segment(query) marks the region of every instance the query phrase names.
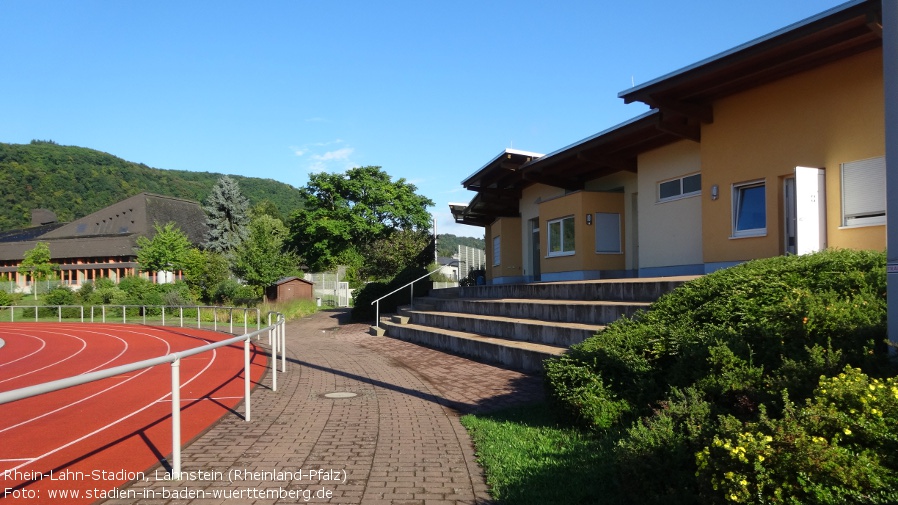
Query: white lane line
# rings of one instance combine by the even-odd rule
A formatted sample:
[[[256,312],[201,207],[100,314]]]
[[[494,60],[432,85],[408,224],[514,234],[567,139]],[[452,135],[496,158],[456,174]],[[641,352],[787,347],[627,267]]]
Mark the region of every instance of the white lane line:
[[[136,415],[145,410],[154,406],[162,400],[172,396],[170,392],[150,402],[147,405],[101,427],[66,444],[60,446],[32,459],[31,462],[37,461],[58,452],[99,433]],[[196,379],[208,370],[215,361],[217,357],[217,349],[212,349],[213,356],[202,370],[199,371],[186,381],[181,384],[181,389]],[[7,471],[15,471],[27,465],[29,463],[23,463]]]
[[[15,376],[9,377],[0,381],[2,383],[36,373],[64,362],[74,358],[87,348],[87,342],[84,340],[76,336],[64,333],[59,333],[59,335],[68,336],[80,341],[82,345],[79,350],[62,359],[44,366]],[[25,336],[25,334],[17,333],[10,333],[12,334],[16,334]]]
[[[16,362],[27,358],[35,354],[40,352],[46,345],[46,341],[37,337],[28,334],[24,334],[14,333],[17,335],[25,336],[31,338],[33,338],[41,342],[41,346],[34,351],[28,354],[12,360],[7,362],[0,363],[0,367],[2,367]],[[7,334],[13,334],[12,332]]]
[[[138,377],[143,374],[149,372],[150,368],[147,368],[140,371],[124,380],[113,385],[105,389],[73,401],[68,404],[61,406],[54,410],[46,412],[42,414],[20,422],[20,423],[0,429],[0,433],[19,427],[71,407],[95,397],[107,392],[128,382],[133,379]],[[145,334],[138,332],[134,332],[141,335],[145,335],[155,338],[160,341],[165,345],[165,354],[169,354],[171,350],[171,344],[162,338],[151,334]],[[119,340],[125,341],[120,337]]]

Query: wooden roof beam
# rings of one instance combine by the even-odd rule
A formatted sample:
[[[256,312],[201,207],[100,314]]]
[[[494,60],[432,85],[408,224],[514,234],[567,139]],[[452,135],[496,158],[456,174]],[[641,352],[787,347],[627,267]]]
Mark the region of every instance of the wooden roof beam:
[[[670,117],[662,112],[659,116],[658,124],[657,126],[659,130],[678,136],[685,139],[692,140],[699,143],[701,139],[701,132],[700,125],[696,124],[689,124],[686,118]]]
[[[713,123],[713,110],[711,106],[707,104],[699,104],[660,97],[651,96],[652,100],[657,108],[662,112],[662,116],[666,112],[673,113],[700,121],[702,123],[709,124]]]
[[[577,154],[577,159],[586,163],[598,166],[611,168],[624,171],[633,172],[637,172],[637,162],[635,157],[628,157],[596,154],[586,155],[581,152]]]

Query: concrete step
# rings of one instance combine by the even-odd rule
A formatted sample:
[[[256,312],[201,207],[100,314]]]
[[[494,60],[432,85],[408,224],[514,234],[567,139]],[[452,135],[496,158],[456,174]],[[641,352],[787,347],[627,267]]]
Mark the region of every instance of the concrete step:
[[[613,279],[581,281],[489,285],[473,286],[463,286],[458,288],[458,297],[463,298],[521,299],[532,298],[550,300],[608,300],[652,302],[662,295],[690,280],[697,278],[697,276],[681,276],[675,277]]]
[[[380,324],[386,331],[387,336],[486,362],[494,363],[506,367],[531,372],[543,372],[542,362],[547,358],[563,354],[567,348],[500,338],[459,331],[429,327],[415,324],[400,325],[384,319]]]
[[[604,327],[600,325],[562,322],[554,322],[507,317],[451,312],[433,312],[409,310],[402,311],[403,316],[394,316],[393,322],[401,324],[397,319],[401,317],[408,323],[437,328],[536,343],[554,346],[567,347],[579,343],[595,334]]]
[[[551,322],[567,322],[599,326],[606,325],[624,316],[631,316],[640,310],[646,310],[651,302],[616,301],[553,300],[549,299],[448,299],[425,298],[420,301],[416,298],[414,310],[464,313],[474,315],[529,319]]]

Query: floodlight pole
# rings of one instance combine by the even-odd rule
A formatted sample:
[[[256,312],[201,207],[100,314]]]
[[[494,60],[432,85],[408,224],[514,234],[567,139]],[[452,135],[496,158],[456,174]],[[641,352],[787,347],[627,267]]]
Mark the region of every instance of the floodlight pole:
[[[883,50],[884,97],[885,105],[885,146],[886,164],[887,246],[887,289],[888,303],[887,316],[888,338],[893,345],[898,345],[898,0],[882,0]],[[898,349],[892,347],[893,355],[898,353]]]

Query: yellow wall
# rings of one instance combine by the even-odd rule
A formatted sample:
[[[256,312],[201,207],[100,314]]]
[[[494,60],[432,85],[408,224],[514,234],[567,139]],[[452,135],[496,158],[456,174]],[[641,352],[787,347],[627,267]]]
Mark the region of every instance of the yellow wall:
[[[624,231],[626,224],[626,217],[624,213],[624,193],[616,193],[579,191],[560,197],[542,202],[539,207],[541,235],[540,239],[543,258],[541,264],[542,274],[566,272],[608,270],[621,270],[625,269],[626,242],[624,237],[621,254],[596,254],[595,249],[595,225],[587,226],[586,215],[598,212],[609,212],[621,214],[621,227]],[[575,255],[548,257],[548,222],[573,215],[575,224]]]
[[[646,153],[639,156],[638,218],[639,222],[639,268],[647,268],[668,266],[697,265],[702,264],[702,199],[707,197],[709,186],[703,181],[701,194],[659,203],[658,183],[700,172],[701,163],[701,146],[694,141],[684,140]]]
[[[487,227],[485,237],[487,238],[486,249],[487,279],[493,280],[505,277],[518,277],[522,275],[522,251],[521,218],[499,218]],[[494,237],[499,237],[500,243],[499,265],[495,265],[493,247]]]
[[[882,51],[877,49],[714,102],[714,123],[703,126],[701,146],[703,196],[702,200],[703,256],[706,263],[738,261],[783,254],[782,179],[792,174],[795,166],[826,168],[827,227],[828,247],[885,249],[885,226],[840,229],[841,219],[840,164],[884,155],[884,117]],[[732,184],[761,178],[766,180],[767,235],[760,237],[732,239]],[[720,198],[714,202],[706,195],[714,184],[719,186]]]

